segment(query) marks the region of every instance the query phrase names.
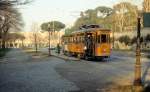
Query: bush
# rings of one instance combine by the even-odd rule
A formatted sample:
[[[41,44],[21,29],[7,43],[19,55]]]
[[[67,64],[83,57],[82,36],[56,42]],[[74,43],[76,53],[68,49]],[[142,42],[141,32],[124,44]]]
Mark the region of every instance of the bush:
[[[11,50],[9,48],[1,49],[0,47],[0,58],[4,57],[7,52]]]
[[[146,41],[150,41],[150,34],[147,34],[147,36],[145,38]]]
[[[122,36],[119,38],[119,42],[124,43],[127,45],[129,45],[131,42],[131,38],[130,40],[129,36],[125,35],[126,36]]]
[[[133,37],[131,40],[131,43],[132,45],[136,43],[137,39],[137,37]]]
[[[131,43],[132,45],[136,43],[137,41],[137,37],[133,37],[131,40]],[[144,38],[142,36],[140,39],[141,44],[144,40]]]

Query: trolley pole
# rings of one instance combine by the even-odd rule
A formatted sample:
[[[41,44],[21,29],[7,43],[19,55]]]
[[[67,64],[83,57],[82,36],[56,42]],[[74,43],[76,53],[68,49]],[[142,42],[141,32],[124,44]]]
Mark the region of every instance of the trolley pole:
[[[142,84],[141,75],[141,63],[140,58],[141,54],[139,53],[141,53],[140,46],[141,45],[140,40],[141,32],[140,34],[141,26],[140,22],[141,18],[139,16],[138,18],[137,21],[138,19],[137,28],[137,40],[136,53],[136,57],[135,70],[135,75],[134,84],[136,92],[141,92],[142,88]]]

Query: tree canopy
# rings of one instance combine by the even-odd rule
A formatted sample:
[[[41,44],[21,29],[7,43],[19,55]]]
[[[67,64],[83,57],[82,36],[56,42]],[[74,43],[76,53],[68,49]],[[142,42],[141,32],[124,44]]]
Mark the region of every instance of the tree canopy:
[[[79,27],[83,25],[96,24],[101,25],[102,27],[111,29],[112,31],[119,32],[132,31],[136,29],[137,19],[138,13],[140,12],[137,7],[137,6],[131,3],[127,2],[121,2],[119,3],[114,5],[113,8],[112,8],[105,6],[101,6],[97,7],[94,9],[89,9],[80,13],[80,17],[76,20],[73,26],[73,27],[68,30],[67,28],[67,34],[68,33],[70,33],[74,31],[79,29]],[[70,32],[68,32],[69,31],[70,29]]]
[[[29,3],[29,0],[0,0],[0,30],[1,28],[0,33],[0,39],[2,39],[2,47],[5,48],[5,43],[7,36],[8,33],[13,30],[14,32],[14,30],[16,31],[21,30],[21,29],[23,25],[22,17],[20,12],[19,11],[17,6],[21,5],[25,5],[25,4]]]
[[[89,9],[83,12],[81,12],[80,16],[76,21],[73,27],[74,30],[77,30],[80,26],[84,25],[88,24],[86,25],[91,24],[98,24],[104,26],[109,27],[109,25],[107,26],[108,23],[106,21],[108,20],[106,19],[110,17],[109,16],[113,13],[113,9],[109,7],[101,6],[99,7],[98,7],[94,9]]]
[[[41,24],[41,29],[45,31],[59,31],[64,28],[65,28],[65,24],[61,23],[63,22],[56,21],[52,21],[50,22],[46,22]]]
[[[24,40],[25,38],[25,36],[19,33],[9,33],[7,37],[7,40],[11,41],[20,40]]]

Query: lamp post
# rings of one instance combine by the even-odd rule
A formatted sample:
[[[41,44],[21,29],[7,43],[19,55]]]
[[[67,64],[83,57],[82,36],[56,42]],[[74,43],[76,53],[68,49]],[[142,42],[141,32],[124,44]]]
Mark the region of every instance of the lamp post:
[[[140,52],[140,47],[141,43],[140,45],[140,40],[141,32],[140,34],[141,26],[140,22],[141,18],[139,16],[137,19],[138,23],[137,24],[137,40],[136,53],[136,58],[135,69],[135,73],[134,84],[136,92],[141,92],[142,88],[142,84],[141,75],[141,63],[140,59],[141,53],[140,55],[141,50]]]
[[[51,36],[50,31],[50,24],[48,24],[48,27],[49,31],[48,29],[49,37],[49,44],[48,42],[49,46],[48,50],[49,52],[49,56],[51,56],[50,43],[50,34]]]

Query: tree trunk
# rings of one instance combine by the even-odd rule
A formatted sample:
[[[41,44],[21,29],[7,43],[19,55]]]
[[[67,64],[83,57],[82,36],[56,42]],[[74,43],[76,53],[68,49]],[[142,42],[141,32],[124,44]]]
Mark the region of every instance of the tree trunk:
[[[6,47],[6,36],[7,32],[4,32],[2,35],[2,49],[5,49]]]
[[[38,49],[37,46],[37,36],[35,32],[34,36],[35,40],[35,46],[36,54]]]
[[[21,40],[22,43],[21,44],[23,49],[24,45],[23,40]]]
[[[5,38],[2,38],[2,49],[3,49],[7,48],[5,46],[5,42],[6,44]]]
[[[2,30],[2,49],[5,49],[6,47],[6,37],[8,33],[9,27],[8,27]]]
[[[49,33],[49,56],[51,56],[50,43],[51,45],[50,40],[50,30]]]

